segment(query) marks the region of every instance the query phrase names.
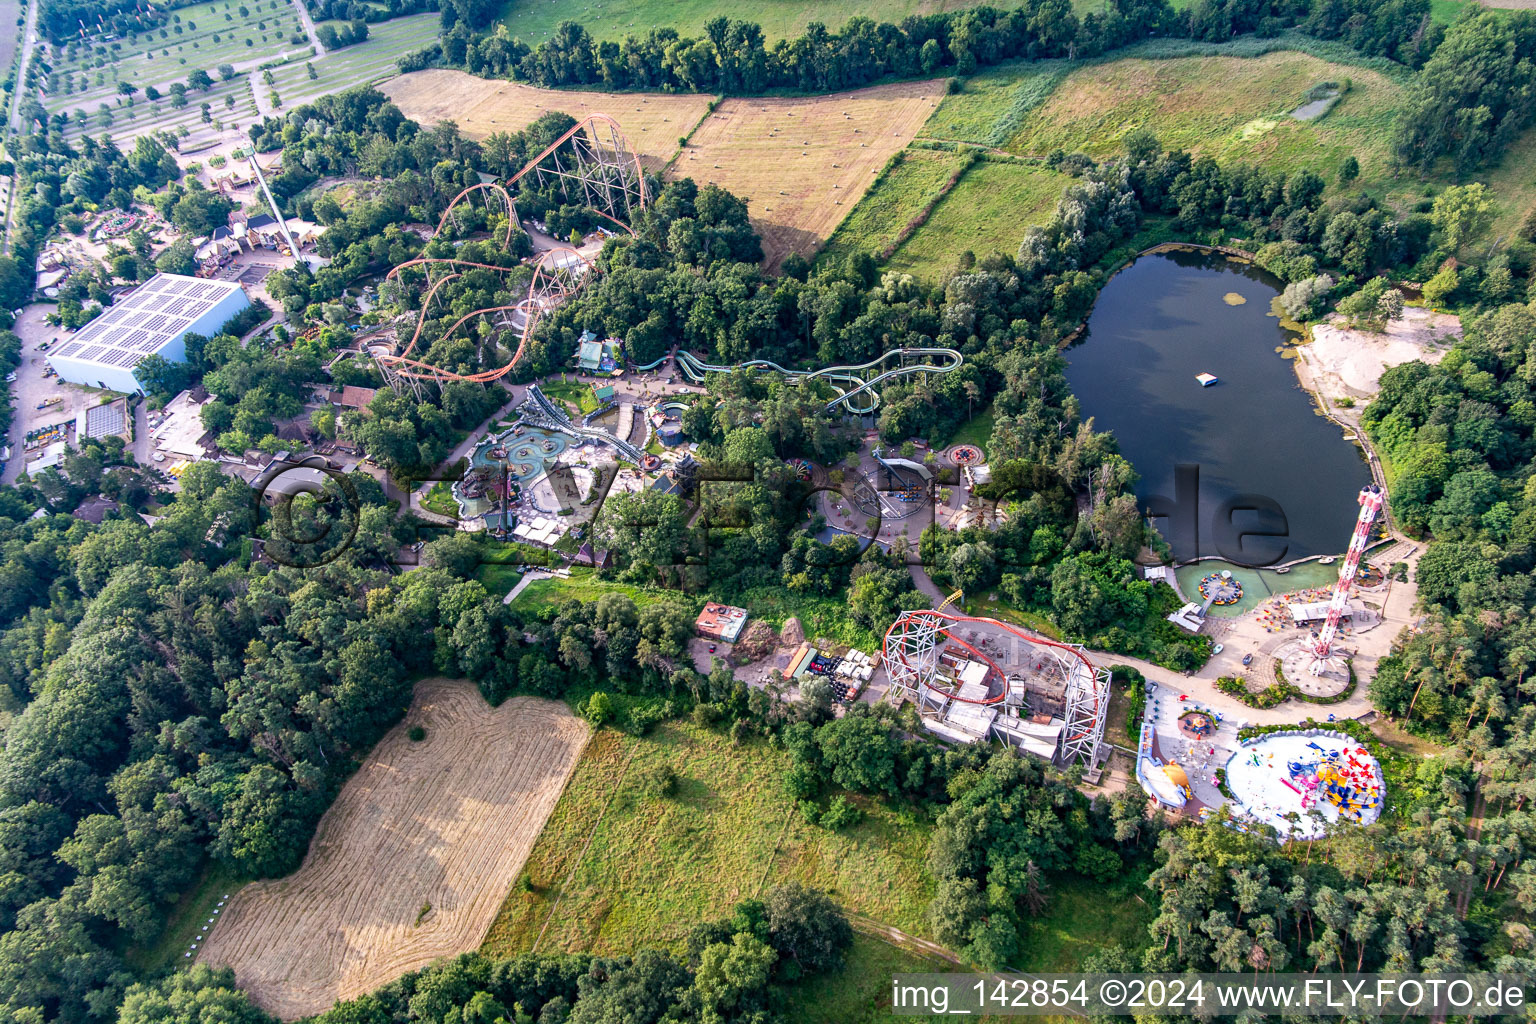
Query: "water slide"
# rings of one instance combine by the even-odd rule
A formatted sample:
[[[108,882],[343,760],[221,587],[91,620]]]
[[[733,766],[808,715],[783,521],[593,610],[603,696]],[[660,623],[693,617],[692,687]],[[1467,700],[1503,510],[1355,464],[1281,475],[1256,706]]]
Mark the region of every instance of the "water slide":
[[[576,424],[570,420],[564,409],[555,404],[535,385],[530,385],[527,390],[525,404],[532,402],[534,415],[530,417],[537,425],[579,437],[590,438],[613,447],[623,458],[637,465],[645,453],[626,440],[618,437],[604,429]]]
[[[857,415],[872,414],[879,406],[878,386],[888,380],[919,374],[945,374],[959,368],[963,361],[962,353],[950,348],[916,347],[889,350],[873,360],[858,365],[834,365],[812,371],[788,369],[768,360],[751,360],[735,365],[707,364],[685,350],[677,352],[677,366],[694,383],[702,383],[709,373],[728,372],[743,368],[763,367],[780,374],[792,385],[804,380],[824,379],[832,385],[839,395],[825,406],[830,411],[842,406],[847,412]],[[904,360],[908,357],[925,357],[936,361],[901,365],[885,370],[866,380],[860,374],[864,371],[879,368],[892,359]],[[862,396],[868,404],[855,405],[853,400]]]

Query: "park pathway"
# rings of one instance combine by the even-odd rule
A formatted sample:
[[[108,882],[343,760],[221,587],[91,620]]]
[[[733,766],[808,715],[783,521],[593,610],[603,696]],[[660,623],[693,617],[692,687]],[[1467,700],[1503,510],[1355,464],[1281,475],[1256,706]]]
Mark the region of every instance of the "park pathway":
[[[316,57],[323,57],[327,53],[318,36],[316,27],[305,4],[304,0],[292,0],[297,11],[300,22],[304,27],[314,49]]]
[[[13,94],[7,122],[13,137],[20,134],[20,110],[22,98],[27,91],[25,84],[27,70],[37,45],[37,21],[41,3],[33,2],[28,4],[25,28],[23,28]],[[14,198],[20,175],[13,175],[6,190],[4,237],[4,251],[9,254],[11,246],[11,234],[15,203]]]

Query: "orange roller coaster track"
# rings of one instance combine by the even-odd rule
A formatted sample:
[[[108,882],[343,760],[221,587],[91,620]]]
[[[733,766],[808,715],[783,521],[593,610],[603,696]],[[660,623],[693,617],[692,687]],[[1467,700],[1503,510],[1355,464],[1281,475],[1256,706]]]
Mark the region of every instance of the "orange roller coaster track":
[[[504,271],[515,268],[452,258],[419,257],[399,264],[386,275],[386,280],[400,280],[401,272],[414,267],[425,268],[429,284],[410,340],[398,354],[379,354],[375,357],[389,379],[491,382],[508,374],[524,355],[540,319],[578,292],[597,271],[596,265],[574,249],[561,247],[540,254],[526,297],[517,303],[477,309],[457,319],[441,336],[448,337],[466,323],[483,315],[507,314],[503,326],[512,325],[521,317],[519,344],[508,363],[496,369],[462,375],[412,357],[427,322],[432,301],[443,284],[462,276],[462,268]],[[603,114],[593,114],[566,131],[506,182],[509,187],[527,178],[538,184],[557,182],[568,203],[582,205],[632,235],[636,234],[627,221],[646,206],[648,195],[643,169],[615,120]],[[471,186],[458,193],[443,212],[433,236],[438,237],[451,220],[457,229],[456,207],[478,197],[488,203],[499,198],[504,205],[508,223],[499,243],[504,250],[510,247],[514,223],[519,220],[512,195],[502,184],[492,182]],[[433,281],[433,272],[441,267],[452,271]]]

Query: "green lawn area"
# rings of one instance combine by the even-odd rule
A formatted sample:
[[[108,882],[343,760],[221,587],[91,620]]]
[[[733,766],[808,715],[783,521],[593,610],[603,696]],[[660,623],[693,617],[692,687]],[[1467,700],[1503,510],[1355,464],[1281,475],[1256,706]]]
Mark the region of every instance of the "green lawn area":
[[[936,207],[927,222],[899,248],[888,263],[889,268],[934,280],[946,274],[963,252],[970,251],[979,257],[996,252],[1014,253],[1028,225],[1048,221],[1071,178],[1040,166],[1009,161],[981,160],[970,167],[952,191]]]
[[[514,565],[483,564],[477,567],[475,577],[490,595],[504,597],[516,584],[522,575]]]
[[[133,968],[145,974],[151,974],[189,963],[189,959],[183,955],[189,951],[190,943],[198,939],[209,919],[216,915],[219,901],[245,883],[228,869],[211,861],[195,884],[185,893],[168,914],[164,930],[155,942],[144,946],[127,946],[123,951],[124,957]]]
[[[893,946],[873,936],[856,933],[842,970],[812,978],[787,986],[787,1004],[784,1019],[803,1024],[884,1024],[892,1019],[891,1002],[891,976],[900,973],[937,973],[957,970],[949,961],[933,959]],[[937,1021],[945,1018],[902,1015],[901,1021]]]
[[[312,78],[302,59],[273,70],[274,88],[286,111],[303,103],[357,86],[374,83],[396,75],[398,58],[433,43],[440,33],[440,19],[437,14],[425,13],[369,24],[369,39],[355,45],[327,52],[324,56],[310,61],[317,77]]]
[[[764,619],[776,629],[780,629],[787,618],[798,617],[808,639],[822,637],[869,652],[879,648],[879,640],[876,634],[849,619],[846,595],[802,594],[780,587],[758,587],[735,593],[718,595],[718,599],[747,608],[752,617]],[[915,535],[911,538],[914,545],[917,539]]]
[[[1011,152],[1044,156],[1057,149],[1100,157],[1119,154],[1124,136],[1140,128],[1151,128],[1165,146],[1185,148],[1226,161],[1242,161],[1285,172],[1307,168],[1335,181],[1339,164],[1351,154],[1360,161],[1362,185],[1381,184],[1391,173],[1389,144],[1393,122],[1405,96],[1402,80],[1370,69],[1327,61],[1302,53],[1285,50],[1258,57],[1202,56],[1162,60],[1129,59],[1088,65],[1066,74],[1049,98],[1032,110],[1005,144]],[[1310,89],[1322,82],[1347,80],[1351,87],[1331,110],[1317,120],[1302,122],[1288,116]]]
[[[1053,878],[1049,892],[1049,902],[1043,916],[1026,922],[1021,934],[1022,959],[1016,965],[1020,970],[1036,972],[1077,972],[1085,956],[1103,947],[1118,945],[1137,951],[1147,944],[1147,927],[1157,914],[1145,894],[1146,866],[1130,871],[1106,886],[1075,875]]]
[[[759,23],[768,43],[801,35],[810,22],[820,22],[834,32],[855,15],[897,24],[908,16],[975,6],[982,0],[869,0],[855,8],[828,0],[766,0],[746,8],[714,0],[606,0],[602,3],[552,3],[547,0],[510,0],[500,17],[510,33],[532,47],[549,39],[556,25],[567,18],[581,23],[596,40],[620,40],[631,34],[643,37],[650,28],[675,27],[683,36],[701,36],[704,25],[717,15]],[[1074,0],[1073,6],[1080,11],[1102,8],[1102,0]]]
[[[976,414],[959,428],[949,440],[949,445],[970,444],[977,446],[985,452],[989,446],[995,418],[995,410],[989,405],[984,409]]]
[[[997,590],[988,590],[975,597],[967,597],[964,602],[966,614],[990,617],[1032,630],[1052,639],[1061,639],[1061,631],[1045,616],[1037,612],[1015,608]]]
[[[697,600],[675,591],[651,590],[623,583],[598,579],[591,568],[572,568],[570,578],[553,578],[533,582],[520,593],[511,606],[517,611],[536,611],[540,608],[556,606],[572,598],[590,602],[608,593],[624,593],[639,605],[667,599]]]
[[[517,543],[504,543],[491,540],[482,541],[481,563],[476,570],[476,578],[491,595],[504,596],[514,587],[523,574],[518,570],[524,566],[548,565],[554,556],[544,549]]]
[[[790,756],[758,739],[736,748],[721,734],[686,723],[667,723],[643,739],[605,729],[593,739],[530,856],[524,885],[515,886],[488,935],[485,948],[499,956],[531,948],[542,929],[541,950],[627,951],[646,946],[679,949],[693,923],[722,915],[739,901],[757,895],[780,880],[796,879],[827,890],[847,908],[921,936],[927,932],[924,911],[933,886],[924,868],[929,828],[924,818],[857,797],[867,816],[860,825],[836,833],[806,824],[781,786]],[[678,792],[668,799],[645,794],[638,780],[657,764],[670,764],[678,774]]]
[[[451,492],[451,485],[444,481],[437,481],[421,499],[421,505],[429,511],[456,519],[459,515],[459,507]]]
[[[840,260],[855,252],[879,252],[895,242],[902,229],[938,196],[941,189],[959,164],[961,157],[953,153],[917,148],[907,148],[902,158],[864,197],[837,229],[821,252],[820,259],[832,261]]]
[[[514,566],[520,564],[543,565],[549,564],[551,557],[545,549],[531,545],[515,542],[505,542],[487,538],[481,541],[481,559],[483,563],[489,564]]]
[[[1026,115],[1047,99],[1068,70],[1078,66],[1079,62],[1053,61],[1010,63],[982,71],[964,80],[960,91],[948,94],[920,132],[919,138],[964,142],[984,146],[1001,146],[1011,138]]]
[[[1426,183],[1413,174],[1396,174],[1391,164],[1390,137],[1412,75],[1406,69],[1355,53],[1342,45],[1284,33],[1270,41],[1245,37],[1221,45],[1157,39],[1103,57],[1076,61],[1016,62],[988,69],[966,79],[960,91],[947,95],[919,137],[997,147],[1022,156],[1044,157],[1056,150],[1081,151],[1100,158],[1119,154],[1125,136],[1141,127],[1153,130],[1164,145],[1284,172],[1310,168],[1332,184],[1345,157],[1354,156],[1361,164],[1360,188],[1402,212],[1425,197],[1426,186],[1441,187],[1453,181],[1448,166]],[[1529,131],[1511,147],[1501,165],[1478,174],[1497,194],[1501,210],[1486,237],[1506,236],[1536,203],[1536,179],[1528,172],[1536,158],[1536,130]],[[1332,109],[1310,123],[1289,117],[1309,89],[1323,81],[1347,82],[1350,88]],[[931,262],[938,253],[924,253],[931,223],[897,257],[913,263]],[[1467,0],[1436,0],[1434,18],[1449,21]],[[968,247],[978,254],[989,250],[979,243]],[[962,205],[952,197],[940,207]]]
[[[591,387],[583,383],[558,381],[540,385],[541,390],[550,398],[575,406],[580,415],[584,415],[597,409],[600,404],[596,398]]]
[[[285,53],[307,53],[311,44],[302,29],[293,0],[217,0],[176,9],[162,26],[109,42],[96,35],[72,41],[61,48],[51,46],[50,109],[61,110],[82,107],[93,113],[104,100],[117,107],[119,82],[127,81],[141,89],[152,84],[167,94],[170,82],[184,81],[190,72],[200,68],[216,78],[218,64],[269,60]]]

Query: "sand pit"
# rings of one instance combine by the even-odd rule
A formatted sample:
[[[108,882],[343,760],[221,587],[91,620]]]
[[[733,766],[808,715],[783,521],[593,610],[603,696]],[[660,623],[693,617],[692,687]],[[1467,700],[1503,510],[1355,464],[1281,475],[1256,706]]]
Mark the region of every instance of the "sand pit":
[[[262,1008],[286,1019],[315,1014],[340,999],[355,998],[435,959],[478,948],[560,794],[588,738],[588,727],[557,702],[517,697],[492,710],[468,681],[430,680],[419,683],[408,717],[380,742],[322,819],[302,868],[286,878],[249,884],[235,893],[198,955],[202,961],[233,966],[238,982]],[[423,742],[411,742],[407,731],[418,723],[428,730]]]
[[[480,140],[493,133],[519,130],[550,111],[564,112],[578,119],[600,112],[618,120],[627,139],[649,171],[660,170],[678,149],[678,138],[688,134],[706,113],[712,96],[692,94],[660,94],[549,90],[506,81],[482,79],[460,71],[435,69],[400,75],[377,86],[409,117],[427,126],[452,119],[467,137]]]
[[[1385,788],[1378,762],[1356,740],[1323,729],[1267,734],[1238,749],[1225,767],[1227,783],[1242,812],[1252,819],[1275,828],[1282,836],[1293,834],[1299,838],[1315,838],[1323,834],[1327,824],[1343,819],[1367,825],[1379,819]]]
[[[701,185],[712,182],[749,201],[753,221],[762,236],[766,267],[774,270],[791,251],[808,255],[817,250],[859,201],[889,158],[909,143],[935,109],[945,90],[942,79],[884,85],[828,96],[801,98],[730,98],[723,101],[694,134],[670,174],[691,177]]]
[[[1460,320],[1455,315],[1435,312],[1421,307],[1407,307],[1400,318],[1389,323],[1386,331],[1380,334],[1347,328],[1336,316],[1312,328],[1312,343],[1300,347],[1300,353],[1316,376],[1315,380],[1329,398],[1368,398],[1375,395],[1382,372],[1387,368],[1415,360],[1433,364],[1438,362],[1461,335]]]

